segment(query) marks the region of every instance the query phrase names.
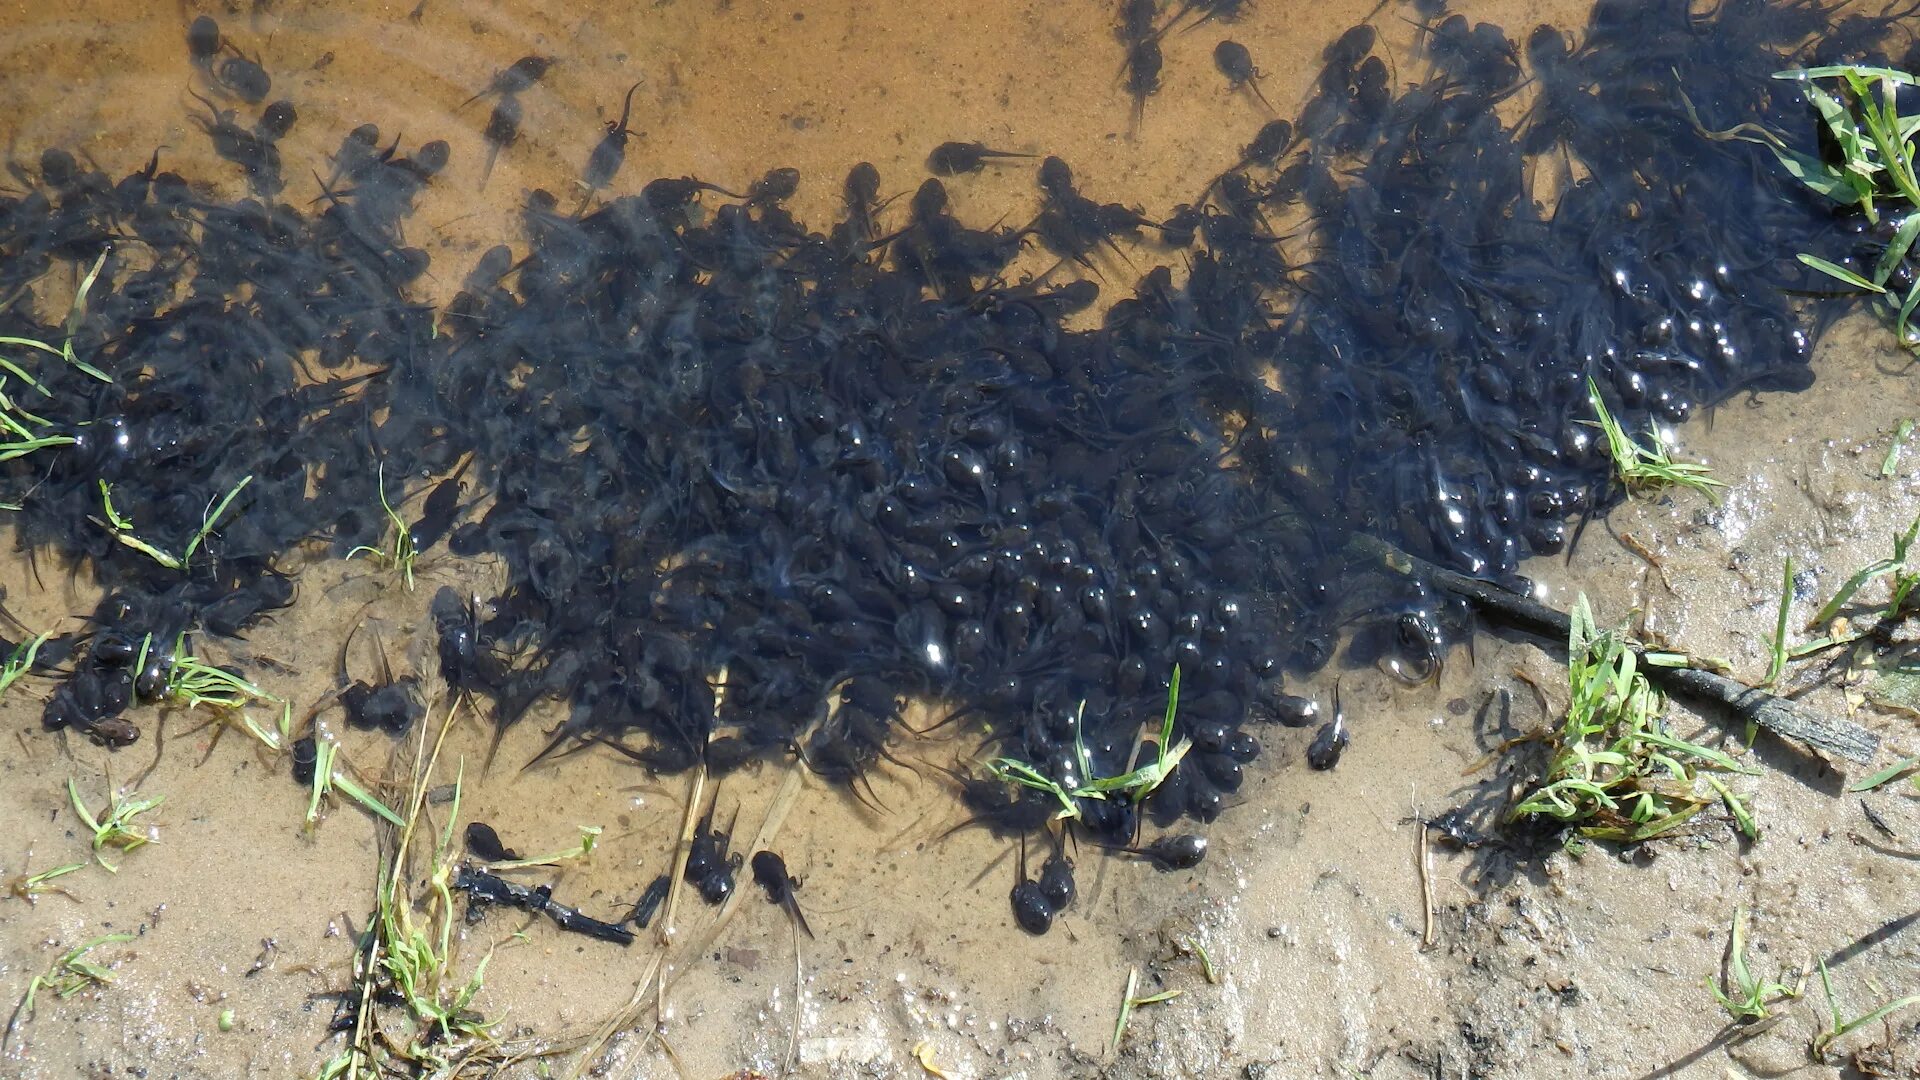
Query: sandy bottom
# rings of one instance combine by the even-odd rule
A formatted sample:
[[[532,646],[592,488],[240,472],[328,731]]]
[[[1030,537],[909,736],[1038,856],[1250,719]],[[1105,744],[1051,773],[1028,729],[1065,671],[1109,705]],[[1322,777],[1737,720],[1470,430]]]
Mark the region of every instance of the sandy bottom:
[[[651,934],[623,949],[498,910],[456,935],[459,972],[494,950],[477,1005],[508,1039],[593,1029],[660,965],[665,980],[640,1026],[612,1037],[594,1075],[718,1078],[744,1070],[812,1076],[1554,1077],[1915,1075],[1914,1011],[1854,1032],[1832,1054],[1860,1071],[1810,1063],[1807,1044],[1827,1019],[1816,981],[1764,1031],[1729,1031],[1703,980],[1719,970],[1735,905],[1751,910],[1751,963],[1766,976],[1825,957],[1849,1016],[1920,988],[1920,935],[1896,921],[1913,913],[1920,805],[1911,786],[1847,794],[1866,769],[1837,770],[1763,734],[1747,757],[1762,773],[1733,779],[1764,831],[1750,844],[1714,809],[1681,836],[1634,852],[1536,858],[1500,845],[1432,848],[1433,945],[1425,948],[1417,821],[1459,805],[1499,805],[1538,764],[1525,750],[1487,760],[1503,741],[1553,723],[1564,700],[1564,668],[1527,644],[1484,638],[1451,654],[1439,683],[1410,689],[1369,668],[1327,672],[1305,691],[1326,697],[1338,675],[1356,739],[1336,772],[1305,770],[1302,734],[1276,731],[1198,870],[1176,874],[1083,852],[1079,900],[1043,939],[1015,929],[1005,896],[1015,874],[1009,845],[969,828],[936,769],[973,749],[952,741],[910,740],[874,787],[880,813],[783,767],[727,778],[716,797],[743,839],[762,831],[778,789],[799,785],[771,840],[787,856],[816,939],[796,941],[784,915],[752,892],[724,919],[688,895],[664,944]],[[1161,207],[1189,198],[1265,118],[1250,101],[1226,94],[1208,59],[1212,30],[1174,39],[1164,88],[1130,140],[1108,3],[722,3],[487,5],[352,4],[280,2],[268,14],[215,13],[301,105],[287,160],[319,160],[354,122],[455,142],[455,164],[412,223],[451,292],[472,252],[512,237],[511,210],[530,186],[563,187],[627,85],[641,81],[626,181],[685,173],[738,184],[780,163],[809,176],[796,209],[821,221],[849,164],[871,159],[895,189],[911,189],[932,144],[953,137],[1068,157],[1090,193]],[[118,754],[39,732],[41,686],[29,679],[0,703],[0,883],[89,858],[64,786],[70,777],[93,806],[152,766],[139,791],[164,797],[153,845],[59,879],[72,895],[0,900],[0,1008],[73,945],[110,932],[136,936],[93,953],[114,979],[22,1015],[0,1059],[0,1076],[311,1076],[342,1044],[326,1031],[381,864],[372,820],[345,803],[305,831],[305,791],[239,731],[220,739],[193,714],[138,716],[147,737]],[[1802,571],[1796,624],[1920,510],[1920,448],[1880,478],[1891,431],[1919,408],[1911,377],[1865,322],[1832,335],[1810,393],[1736,401],[1682,431],[1685,455],[1709,461],[1732,488],[1718,510],[1693,495],[1630,503],[1588,529],[1572,560],[1529,566],[1563,608],[1584,590],[1601,613],[1761,676],[1785,556]],[[133,168],[156,146],[186,175],[225,175],[173,102],[186,75],[180,14],[162,5],[77,3],[0,8],[12,156],[27,162],[48,142],[87,148],[110,172]],[[456,717],[436,780],[465,768],[464,820],[486,820],[522,852],[569,848],[584,824],[605,829],[594,855],[530,880],[595,916],[617,917],[669,863],[689,788],[600,751],[519,772],[545,739],[536,721],[510,732],[487,771],[488,726],[470,713]],[[348,663],[365,677],[372,629],[402,668],[420,653],[433,589],[484,581],[490,569],[443,558],[423,564],[416,592],[361,564],[318,563],[301,576],[301,603],[237,652],[301,713],[331,685],[347,630],[364,621]],[[1269,3],[1231,31],[1270,73],[1264,89],[1285,110],[1298,103],[1319,48],[1371,5]],[[528,132],[477,198],[483,107],[454,108],[493,71],[533,48],[565,59],[528,99]],[[35,628],[68,628],[94,601],[86,581],[16,556],[0,569],[10,610]],[[989,218],[1031,202],[1030,174],[1011,168],[952,184],[961,213]],[[1887,761],[1920,748],[1912,716],[1865,708],[1855,715],[1887,741]],[[348,756],[376,780],[396,745],[381,735],[339,731]],[[1116,1053],[1110,1043],[1130,968],[1142,994],[1183,993],[1136,1011]],[[1676,731],[1736,751],[1743,733],[1679,711]],[[1511,2],[1478,15],[1522,29],[1547,12]],[[1835,715],[1850,702],[1830,683],[1804,700]]]

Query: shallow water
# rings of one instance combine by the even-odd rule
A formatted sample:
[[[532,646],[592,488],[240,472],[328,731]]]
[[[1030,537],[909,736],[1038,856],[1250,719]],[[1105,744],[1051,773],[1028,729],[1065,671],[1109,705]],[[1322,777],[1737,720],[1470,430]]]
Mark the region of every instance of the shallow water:
[[[576,5],[561,13],[510,12],[429,1],[416,24],[402,7],[354,12],[282,4],[265,14],[216,13],[244,51],[258,52],[302,112],[282,160],[320,164],[355,122],[454,143],[453,164],[425,190],[404,231],[434,258],[420,298],[446,303],[476,256],[494,243],[522,243],[516,209],[533,186],[564,193],[627,85],[640,82],[624,180],[693,174],[737,190],[774,164],[795,166],[805,179],[791,207],[807,223],[832,219],[839,179],[853,161],[872,160],[892,190],[910,189],[932,144],[953,137],[1065,157],[1088,192],[1160,209],[1191,198],[1199,183],[1231,164],[1264,116],[1244,94],[1228,94],[1207,58],[1210,30],[1172,40],[1165,82],[1132,137],[1105,6],[806,8],[672,3],[637,11]],[[935,1061],[968,1055],[970,1075],[1092,1073],[1126,964],[1167,959],[1158,937],[1203,935],[1236,887],[1232,871],[1162,876],[1085,852],[1079,905],[1040,943],[1017,937],[1001,899],[1012,865],[1002,861],[956,905],[952,894],[1009,847],[974,830],[937,838],[962,816],[938,773],[887,768],[872,790],[880,815],[811,780],[779,834],[822,945],[807,947],[809,998],[801,1016],[800,1061],[823,1072],[910,1074],[902,1031],[937,1032]],[[175,742],[144,788],[170,795],[162,844],[128,857],[140,870],[75,889],[156,929],[122,964],[123,984],[87,998],[91,1013],[46,1006],[9,1054],[30,1071],[151,1058],[203,1076],[246,1063],[263,1074],[311,1071],[335,1046],[321,1043],[328,1002],[300,1010],[299,995],[343,985],[350,946],[321,932],[362,925],[375,865],[372,833],[344,808],[309,840],[297,838],[302,791],[254,760],[236,732],[195,770],[203,734]],[[188,122],[179,13],[77,5],[57,25],[25,12],[0,76],[21,101],[7,134],[19,160],[47,145],[72,146],[119,176],[164,144],[163,164],[199,181],[233,174]],[[566,900],[609,915],[660,870],[680,823],[685,778],[651,778],[610,754],[583,754],[527,775],[499,768],[470,791],[462,816],[490,821],[522,851],[565,847],[577,822],[608,827],[601,853],[555,888]],[[689,958],[665,1009],[665,1041],[698,1076],[749,1065],[774,1073],[785,1057],[793,1007],[786,927],[743,879],[747,900],[714,951]],[[443,555],[422,562],[420,589],[409,595],[362,565],[317,560],[302,576],[300,603],[255,631],[239,654],[281,661],[271,689],[303,705],[326,691],[340,638],[363,617],[416,668],[432,667],[426,600],[438,584],[497,589],[499,567],[471,567]],[[1315,853],[1275,869],[1278,911],[1340,883],[1305,875],[1339,833],[1403,811],[1336,809],[1341,788],[1293,762],[1305,740],[1276,736],[1216,842]],[[623,953],[534,924],[525,943],[507,942],[489,967],[490,1012],[545,1033],[593,1019],[631,992],[643,945]],[[1322,47],[1363,12],[1329,5],[1306,14],[1269,5],[1233,28],[1268,73],[1262,89],[1287,114],[1304,97]],[[18,699],[7,708],[24,734],[13,808],[44,865],[61,840],[60,755]],[[563,59],[525,98],[526,130],[479,188],[486,103],[457,107],[494,72],[529,50]],[[949,183],[957,214],[969,222],[1025,218],[1036,202],[1030,170],[1015,166]],[[51,956],[41,941],[72,942],[109,923],[52,896],[31,911],[36,938],[9,930],[8,971],[24,977]],[[85,580],[31,583],[17,567],[8,607],[36,628],[94,605]],[[787,770],[765,765],[724,781],[725,805],[741,800],[742,841]],[[509,730],[500,761],[531,759],[559,709]],[[1255,999],[1271,995],[1238,937],[1217,949]],[[461,725],[448,751],[476,763],[488,752],[483,722]],[[470,958],[523,921],[496,911],[463,946]],[[1335,962],[1353,948],[1331,902],[1315,910]],[[1514,28],[1560,13],[1490,5],[1474,14]],[[665,1072],[666,1059],[625,1039],[619,1068]],[[1319,1034],[1295,1060],[1366,1060]],[[362,767],[380,760],[383,736],[341,732]],[[941,763],[972,749],[966,742],[912,746],[912,760]],[[211,1015],[236,1002],[244,1044],[223,1043]],[[281,941],[272,970],[243,976],[261,935]],[[1247,1041],[1268,1047],[1287,1020],[1253,1013]],[[1361,776],[1392,784],[1409,762],[1382,754]],[[116,778],[144,766],[152,739],[111,758]],[[1368,712],[1392,709],[1381,679],[1352,697]],[[708,912],[685,896],[682,933],[698,933]],[[134,973],[143,959],[188,974],[184,981]],[[1350,997],[1341,1002],[1352,1041],[1366,1007]],[[1226,1040],[1225,1062],[1263,1057]],[[1387,16],[1382,35],[1411,37],[1407,23]],[[310,179],[289,168],[289,193],[312,191]],[[79,763],[108,760],[72,739]],[[1423,774],[1440,791],[1456,765]],[[1196,922],[1169,930],[1175,911]]]

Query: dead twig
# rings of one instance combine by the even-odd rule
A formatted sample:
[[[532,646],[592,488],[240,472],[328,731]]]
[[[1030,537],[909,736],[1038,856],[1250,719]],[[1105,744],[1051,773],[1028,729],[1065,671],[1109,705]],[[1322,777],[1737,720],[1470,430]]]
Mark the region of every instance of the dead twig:
[[[1775,734],[1825,753],[1859,763],[1872,763],[1879,746],[1878,736],[1856,724],[1823,716],[1788,700],[1712,671],[1645,664],[1645,649],[1633,648],[1648,679],[1666,691],[1718,704],[1738,719],[1756,724]],[[1469,601],[1482,614],[1522,630],[1557,641],[1566,641],[1571,627],[1570,615],[1494,584],[1457,573],[1413,557],[1371,536],[1354,536],[1349,547],[1372,558],[1392,572],[1421,579]]]

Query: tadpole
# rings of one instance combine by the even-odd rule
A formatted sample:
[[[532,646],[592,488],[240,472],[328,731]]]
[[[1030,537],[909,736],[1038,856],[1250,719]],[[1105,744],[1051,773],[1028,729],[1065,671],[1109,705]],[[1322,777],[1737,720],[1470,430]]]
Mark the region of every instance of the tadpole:
[[[499,154],[518,140],[522,111],[517,97],[510,92],[502,95],[489,117],[482,134],[488,147],[479,186],[484,189]]]
[[[639,898],[627,920],[642,930],[648,928],[658,909],[665,901],[671,888],[671,875],[662,873],[652,880]]]
[[[1260,89],[1259,80],[1262,74],[1254,64],[1249,51],[1243,44],[1224,38],[1216,46],[1213,52],[1213,58],[1217,68],[1228,81],[1230,88],[1235,90],[1243,88],[1249,90],[1270,114],[1276,111]]]
[[[509,97],[526,90],[542,79],[554,62],[552,58],[536,55],[527,55],[517,60],[506,69],[496,73],[486,87],[462,103],[458,108],[463,108],[482,97],[494,94]]]
[[[186,40],[191,61],[195,66],[208,71],[222,46],[222,36],[218,23],[210,16],[200,15],[191,22],[186,33]]]
[[[1010,901],[1016,922],[1025,931],[1036,936],[1044,935],[1050,930],[1055,912],[1054,908],[1039,884],[1028,875],[1025,839],[1023,835],[1021,842],[1019,859],[1016,870],[1016,883],[1010,893]]]
[[[939,145],[929,155],[926,166],[935,176],[949,176],[980,171],[992,159],[1031,158],[1033,154],[993,150],[978,142],[950,141]]]
[[[1162,871],[1191,869],[1203,861],[1209,846],[1206,838],[1196,834],[1178,834],[1160,837],[1145,847],[1123,849],[1146,858]]]
[[[1346,729],[1340,696],[1340,683],[1336,680],[1333,696],[1333,716],[1321,726],[1308,748],[1307,759],[1310,767],[1320,771],[1330,770],[1337,765],[1350,740]]]
[[[505,846],[492,826],[483,822],[475,821],[469,823],[465,831],[465,843],[469,853],[486,862],[500,862],[516,860],[522,857],[518,853]]]
[[[797,884],[788,871],[783,859],[771,850],[761,850],[752,855],[751,864],[755,881],[766,891],[769,902],[782,908],[801,932],[811,940],[814,936],[795,899],[794,890]]]
[[[607,122],[607,132],[593,150],[582,176],[582,183],[590,191],[596,191],[609,185],[622,167],[630,131],[628,124],[633,96],[640,84],[636,82],[626,93],[618,122]]]

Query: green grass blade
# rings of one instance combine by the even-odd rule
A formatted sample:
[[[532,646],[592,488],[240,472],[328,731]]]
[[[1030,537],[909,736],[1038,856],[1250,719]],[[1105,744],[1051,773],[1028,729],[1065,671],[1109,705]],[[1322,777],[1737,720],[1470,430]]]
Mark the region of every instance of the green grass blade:
[[[332,764],[337,752],[337,745],[327,739],[319,739],[316,748],[316,760],[305,823],[310,828],[318,821],[320,802],[332,785]]]
[[[1810,83],[1805,88],[1805,93],[1833,137],[1846,164],[1844,168],[1848,171],[1860,173],[1863,167],[1870,167],[1865,150],[1865,142],[1851,114],[1844,103],[1835,94]]]
[[[60,349],[46,342],[34,339],[16,337],[0,336],[0,346],[16,346],[30,348],[46,352],[55,356],[62,356]]]
[[[1854,793],[1872,791],[1898,778],[1904,774],[1920,767],[1920,756],[1904,758],[1885,768],[1853,784],[1847,786],[1846,791]]]
[[[1899,458],[1916,427],[1917,420],[1910,418],[1900,423],[1894,435],[1880,470],[1881,479],[1891,479],[1896,473]],[[1920,220],[1920,215],[1916,215],[1916,220]]]
[[[187,545],[183,560],[190,561],[194,553],[207,536],[217,524],[232,502],[252,481],[253,475],[248,475],[234,486],[203,521],[203,525]]]
[[[0,357],[0,367],[14,375],[45,396],[52,396],[49,390],[30,374],[10,360]]]
[[[1878,294],[1885,294],[1887,289],[1841,266],[1809,254],[1798,254],[1798,260],[1808,266],[1863,291]]]
[[[0,462],[10,461],[49,447],[75,444],[77,440],[64,436],[55,436],[19,442],[0,444]]]
[[[1898,340],[1902,345],[1910,350],[1920,348],[1920,335],[1916,335],[1910,328],[1910,321],[1917,307],[1920,307],[1920,280],[1917,280],[1900,306],[1896,314],[1894,329]]]
[[[1920,236],[1920,209],[1908,213],[1896,230],[1892,239],[1876,265],[1873,280],[1876,284],[1884,286],[1892,272],[1905,258],[1914,243],[1916,236]]]
[[[59,353],[67,363],[89,376],[103,382],[111,383],[112,379],[98,369],[78,358],[73,348],[72,341],[87,310],[87,297],[103,268],[108,252],[103,250],[79,285],[65,324],[65,340]]]
[[[1779,145],[1767,144],[1785,171],[1814,192],[1840,205],[1853,205],[1861,202],[1861,195],[1850,179],[1820,160]]]
[[[403,830],[406,826],[406,821],[343,774],[336,772],[331,777],[331,784],[353,799],[365,808]]]
[[[103,249],[92,266],[79,283],[65,323],[65,335],[69,340],[73,337],[86,313],[87,307],[87,296],[102,270],[108,253]]]
[[[1874,580],[1898,569],[1899,563],[1893,560],[1882,559],[1857,571],[1844,582],[1839,591],[1820,610],[1808,624],[1808,628],[1813,629],[1822,627],[1829,623],[1860,589]]]
[[[1776,616],[1775,632],[1770,643],[1770,658],[1767,673],[1761,685],[1766,688],[1775,685],[1784,672],[1788,656],[1788,624],[1793,592],[1793,558],[1789,554],[1784,561],[1782,576],[1782,590]]]
[[[75,781],[70,777],[67,784],[71,804],[75,812],[92,833],[97,835],[101,830],[101,826],[90,810],[84,803],[78,793]]]
[[[1134,994],[1138,984],[1138,968],[1130,968],[1128,977],[1123,994],[1123,999],[1116,1024],[1109,1053],[1117,1053],[1120,1044],[1127,1027],[1135,1003]]]
[[[1784,70],[1772,74],[1773,79],[1799,81],[1814,79],[1843,77],[1849,74],[1867,78],[1880,78],[1906,85],[1920,85],[1920,76],[1888,68],[1859,65],[1829,65],[1820,67]]]
[[[1721,797],[1724,804],[1740,830],[1750,840],[1757,841],[1760,835],[1756,820],[1742,801],[1723,783],[1715,777],[1707,776],[1706,781]]]

